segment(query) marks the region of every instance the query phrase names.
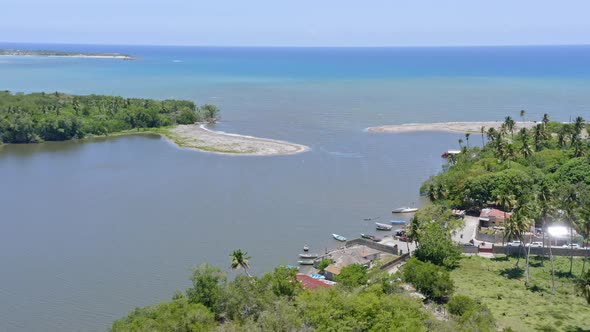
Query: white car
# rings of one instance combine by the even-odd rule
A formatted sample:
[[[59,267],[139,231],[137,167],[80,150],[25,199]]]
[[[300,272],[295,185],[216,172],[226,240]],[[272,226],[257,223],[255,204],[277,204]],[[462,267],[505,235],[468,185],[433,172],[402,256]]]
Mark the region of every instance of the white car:
[[[526,242],[525,247],[543,247],[543,243],[541,242],[532,242],[531,243],[527,243]]]
[[[569,244],[565,244],[561,247],[565,248],[569,248],[578,249],[580,248],[579,244],[575,243],[571,243]]]
[[[522,246],[522,245],[521,241],[512,241],[507,243],[507,246],[511,247],[515,247]]]

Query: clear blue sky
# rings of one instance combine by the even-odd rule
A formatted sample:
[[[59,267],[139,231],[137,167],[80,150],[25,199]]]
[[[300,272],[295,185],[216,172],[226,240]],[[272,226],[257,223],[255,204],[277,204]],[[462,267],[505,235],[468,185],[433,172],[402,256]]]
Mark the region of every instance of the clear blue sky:
[[[535,44],[590,44],[590,0],[376,0],[372,1],[322,0],[107,0],[6,0],[0,7],[0,41],[11,42],[85,43],[112,44],[278,46],[393,46],[438,45],[512,45]]]

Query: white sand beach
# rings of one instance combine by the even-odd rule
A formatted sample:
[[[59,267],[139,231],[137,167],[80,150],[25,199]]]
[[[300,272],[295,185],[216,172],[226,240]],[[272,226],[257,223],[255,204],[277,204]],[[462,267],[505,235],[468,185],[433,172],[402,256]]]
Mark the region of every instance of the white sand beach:
[[[166,136],[170,139],[177,145],[181,147],[195,149],[215,153],[235,155],[268,156],[275,155],[287,155],[301,153],[309,150],[308,146],[283,141],[221,132],[208,129],[202,124],[196,124],[194,125],[179,125],[172,129],[168,130]]]
[[[503,121],[483,121],[479,122],[453,122],[431,123],[413,123],[397,125],[387,125],[367,128],[366,130],[370,132],[385,133],[400,133],[426,131],[452,132],[461,133],[480,133],[483,126],[487,130],[490,128],[500,129]],[[533,128],[538,122],[524,122],[515,120],[515,132],[523,127],[528,128]]]

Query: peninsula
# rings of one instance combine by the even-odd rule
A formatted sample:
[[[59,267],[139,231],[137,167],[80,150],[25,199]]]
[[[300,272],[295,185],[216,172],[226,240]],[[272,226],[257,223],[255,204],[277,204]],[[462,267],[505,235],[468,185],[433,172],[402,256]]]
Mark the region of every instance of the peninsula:
[[[452,122],[430,123],[412,123],[397,125],[387,125],[367,128],[366,130],[370,132],[387,133],[401,133],[427,131],[449,132],[462,133],[481,133],[483,127],[485,131],[490,128],[497,130],[501,129],[503,122],[501,121],[481,121],[477,122]],[[521,121],[515,122],[515,126],[514,130],[525,128],[529,129],[534,127],[538,122],[527,121],[529,122]]]
[[[66,51],[44,50],[32,50],[10,49],[0,49],[0,56],[30,56],[53,57],[65,57],[88,58],[98,58],[113,59],[132,60],[135,58],[132,56],[127,54],[113,53],[98,53],[76,52]]]
[[[0,93],[0,143],[36,143],[46,141],[59,141],[99,136],[136,134],[141,133],[156,133],[164,136],[180,147],[222,154],[263,156],[293,154],[308,151],[306,146],[278,140],[218,132],[207,129],[207,125],[215,123],[218,118],[219,110],[215,105],[196,105],[192,101],[182,100],[160,100],[94,95],[83,96],[71,95],[57,92],[51,93],[14,94],[6,91]]]

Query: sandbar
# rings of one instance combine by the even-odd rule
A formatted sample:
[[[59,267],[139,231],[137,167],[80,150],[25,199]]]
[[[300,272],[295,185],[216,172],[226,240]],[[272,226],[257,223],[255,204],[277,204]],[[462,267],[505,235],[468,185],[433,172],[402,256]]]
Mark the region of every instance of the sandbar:
[[[173,128],[166,130],[163,134],[177,145],[184,148],[195,149],[203,151],[221,154],[238,155],[263,156],[282,155],[290,155],[305,152],[310,149],[306,146],[285,141],[228,133],[207,129],[205,124],[195,124],[193,125],[179,125]]]
[[[367,132],[386,133],[396,133],[419,132],[423,131],[440,132],[469,133],[481,133],[482,126],[487,131],[490,127],[499,130],[503,123],[503,121],[481,121],[479,122],[452,122],[430,123],[413,123],[397,125],[387,125],[367,128]],[[515,120],[514,132],[516,132],[524,127],[530,129],[539,123],[536,122],[524,122]]]

